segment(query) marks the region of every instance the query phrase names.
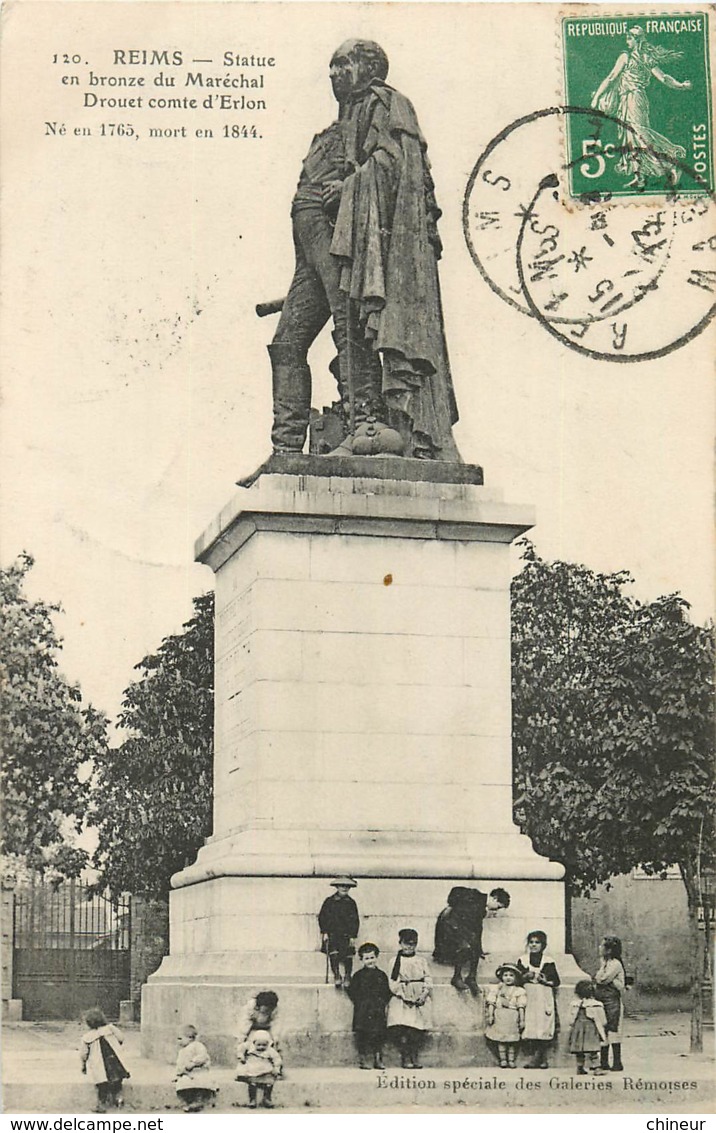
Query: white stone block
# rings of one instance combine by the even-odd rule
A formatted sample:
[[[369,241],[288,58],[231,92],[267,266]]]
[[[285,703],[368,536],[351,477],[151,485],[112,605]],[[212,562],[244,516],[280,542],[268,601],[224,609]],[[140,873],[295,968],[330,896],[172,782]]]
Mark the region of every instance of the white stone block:
[[[318,951],[320,944],[320,936],[316,919],[311,913],[295,914],[291,916],[262,914],[258,916],[249,909],[240,914],[228,914],[215,917],[212,921],[212,938],[211,947],[219,951],[230,950],[234,952],[253,951],[260,945],[265,950],[280,949],[289,944],[292,951],[301,952]]]
[[[429,786],[408,782],[409,766],[396,762],[395,768],[386,767],[384,782],[366,785],[358,778],[359,770],[345,769],[345,780],[307,781],[294,784],[289,792],[278,782],[264,784],[261,789],[266,812],[271,814],[271,821],[277,828],[304,827],[316,824],[328,813],[333,830],[436,831],[443,833],[460,832],[478,824],[484,834],[512,831],[512,819],[503,786],[485,787],[468,782],[456,784],[435,783]]]
[[[260,578],[277,579],[298,579],[305,580],[310,577],[311,547],[311,539],[285,532],[260,531],[249,543],[249,547],[254,551],[257,573]]]
[[[209,951],[253,955],[259,947],[282,954],[284,965],[292,952],[315,953],[319,945],[316,917],[324,898],[332,892],[325,879],[253,878],[221,878],[199,887],[207,892],[200,896],[195,887],[173,894],[172,927],[172,955],[179,952],[175,935],[181,926],[180,908],[186,917],[193,950],[201,952],[211,908],[212,939]],[[399,928],[412,926],[420,933],[420,951],[431,952],[435,920],[446,904],[452,884],[467,884],[486,893],[498,885],[508,889],[513,900],[508,909],[485,919],[483,930],[484,950],[500,958],[521,954],[528,931],[539,927],[548,933],[550,950],[556,954],[563,950],[564,905],[562,887],[549,882],[522,882],[507,878],[499,881],[480,881],[359,878],[358,888],[353,891],[361,917],[360,939],[376,942],[384,953],[395,952]],[[205,915],[197,917],[188,898],[193,891]],[[300,962],[301,971],[313,971],[314,961],[306,959],[307,968]]]
[[[214,832],[219,835],[229,830],[244,829],[254,824],[265,810],[265,806],[260,803],[259,785],[256,780],[234,784],[231,777],[227,777],[226,781],[217,782],[214,806]]]
[[[511,698],[511,644],[509,638],[464,638],[463,643],[463,659],[465,684],[472,687],[490,687],[496,696],[503,700]]]
[[[330,582],[359,582],[385,585],[385,577],[391,576],[391,586],[420,586],[451,587],[455,586],[455,545],[426,539],[408,540],[363,536],[318,536],[311,536],[310,576],[312,580]]]
[[[255,628],[253,604],[253,590],[254,581],[250,586],[239,594],[233,595],[226,603],[216,619],[215,630],[217,648],[216,653],[218,659],[240,645],[244,640]]]
[[[490,543],[460,542],[453,543],[455,558],[454,584],[459,587],[468,587],[477,589],[509,591],[510,577],[509,546],[501,543]]]
[[[271,630],[258,630],[249,637],[247,645],[251,652],[255,680],[294,681],[305,679],[305,652],[304,635]]]
[[[276,780],[286,784],[286,765],[292,763],[299,768],[301,777],[321,781],[346,779],[346,768],[354,768],[362,783],[382,782],[386,772],[386,755],[396,751],[395,736],[383,733],[361,734],[327,730],[317,735],[287,730],[283,732],[258,731],[245,738],[226,756],[237,789],[257,778],[264,782]],[[485,736],[440,736],[408,735],[400,739],[400,759],[409,765],[411,781],[432,784],[435,780],[435,768],[439,765],[442,782],[461,784],[473,779],[486,786],[498,785],[511,787],[511,759],[510,742],[503,737]]]
[[[469,588],[387,587],[382,583],[296,582],[261,579],[252,588],[253,613],[256,628],[315,632],[388,633],[420,634],[432,637],[454,636],[463,637],[504,637],[509,635],[509,601],[506,595],[493,591],[480,592]]]
[[[424,637],[419,635],[399,634],[311,633],[305,632],[300,635],[302,646],[301,679],[307,683],[325,682],[358,685],[423,685],[433,688],[465,684],[463,642],[455,637]]]
[[[489,689],[445,686],[430,696],[422,686],[403,685],[399,687],[314,684],[310,685],[297,682],[259,682],[245,693],[246,714],[256,721],[256,727],[273,731],[293,730],[319,732],[335,716],[336,706],[340,705],[342,731],[364,733],[377,732],[398,737],[414,734],[430,735],[509,736],[510,724],[505,697],[494,697]]]

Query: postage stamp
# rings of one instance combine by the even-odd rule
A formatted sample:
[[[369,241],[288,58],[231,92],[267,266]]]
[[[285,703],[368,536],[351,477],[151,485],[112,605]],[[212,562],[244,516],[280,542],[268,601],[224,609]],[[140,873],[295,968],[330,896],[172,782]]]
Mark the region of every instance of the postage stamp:
[[[537,320],[549,334],[580,355],[615,363],[648,361],[673,352],[701,333],[716,316],[716,200],[696,182],[697,174],[684,163],[662,156],[664,170],[676,169],[678,186],[656,195],[647,193],[637,203],[603,189],[583,194],[577,207],[569,198],[570,162],[549,159],[560,152],[560,138],[598,124],[617,128],[619,123],[600,110],[581,107],[547,107],[509,123],[482,151],[467,182],[463,205],[463,232],[474,264],[493,292],[518,311]],[[642,146],[634,149],[633,157],[642,155]]]
[[[704,12],[684,13],[665,10],[649,15],[610,14],[606,16],[563,17],[562,38],[566,106],[595,109],[597,115],[568,115],[566,135],[569,191],[576,198],[595,191],[623,197],[649,195],[709,193],[714,187],[712,104],[708,40],[708,15]]]

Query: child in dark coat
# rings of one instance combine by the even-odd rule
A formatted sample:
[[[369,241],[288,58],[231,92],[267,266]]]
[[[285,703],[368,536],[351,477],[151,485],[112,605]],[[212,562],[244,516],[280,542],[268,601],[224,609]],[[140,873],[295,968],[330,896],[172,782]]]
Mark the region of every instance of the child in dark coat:
[[[384,1069],[383,1059],[383,1049],[386,1033],[386,1013],[391,994],[388,978],[385,972],[377,967],[379,948],[374,943],[366,942],[357,951],[364,966],[354,974],[348,993],[354,1005],[353,1025],[359,1056],[360,1069],[370,1069],[372,1061],[374,1069]]]
[[[356,887],[357,883],[352,877],[340,877],[331,882],[336,892],[324,900],[318,916],[319,927],[322,938],[322,949],[328,956],[336,990],[350,988],[355,942],[359,928],[359,916],[356,903],[349,895],[349,890]],[[343,964],[344,976],[339,970]]]

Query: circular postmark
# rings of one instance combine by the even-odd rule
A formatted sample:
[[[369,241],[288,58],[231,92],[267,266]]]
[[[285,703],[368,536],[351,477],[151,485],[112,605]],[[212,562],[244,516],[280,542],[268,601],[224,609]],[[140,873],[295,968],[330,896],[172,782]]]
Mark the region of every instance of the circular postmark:
[[[463,229],[472,260],[492,290],[516,310],[537,319],[551,335],[581,354],[611,361],[638,361],[661,356],[687,343],[706,327],[716,312],[716,209],[699,176],[682,163],[673,160],[663,194],[628,200],[598,193],[572,199],[566,191],[569,167],[556,161],[566,115],[589,115],[598,131],[603,121],[628,126],[597,111],[570,107],[551,107],[518,119],[495,137],[480,156],[469,178],[463,204]]]

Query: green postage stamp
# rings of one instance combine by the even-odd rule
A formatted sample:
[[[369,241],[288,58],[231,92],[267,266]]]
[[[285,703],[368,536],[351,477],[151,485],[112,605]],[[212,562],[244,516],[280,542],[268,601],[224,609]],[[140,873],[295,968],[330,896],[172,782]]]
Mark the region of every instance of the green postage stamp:
[[[566,114],[567,161],[571,194],[576,197],[597,192],[620,196],[683,194],[691,196],[709,193],[714,187],[712,116],[707,13],[671,12],[666,9],[655,14],[566,17],[561,20],[566,100],[568,107],[576,112]]]

